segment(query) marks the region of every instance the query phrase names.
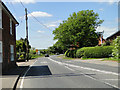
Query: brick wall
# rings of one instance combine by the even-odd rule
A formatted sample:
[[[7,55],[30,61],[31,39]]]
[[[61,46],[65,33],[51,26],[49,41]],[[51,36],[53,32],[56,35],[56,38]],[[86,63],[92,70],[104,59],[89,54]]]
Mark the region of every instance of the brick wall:
[[[16,61],[16,55],[14,55],[14,59],[15,61],[12,61],[11,63],[10,56],[10,45],[14,45],[14,53],[16,53],[16,49],[15,51],[16,47],[15,49],[16,43],[16,37],[15,26],[14,22],[12,25],[13,31],[13,35],[10,34],[10,19],[8,15],[5,11],[2,10],[2,20],[3,28],[2,35],[3,49],[3,62],[2,67],[3,71],[5,71],[14,66],[15,65],[17,64],[15,63]]]

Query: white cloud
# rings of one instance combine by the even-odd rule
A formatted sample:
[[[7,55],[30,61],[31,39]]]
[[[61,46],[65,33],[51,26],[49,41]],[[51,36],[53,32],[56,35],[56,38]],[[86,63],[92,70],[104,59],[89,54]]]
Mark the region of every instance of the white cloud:
[[[104,9],[102,8],[98,9],[101,11],[104,11]]]
[[[47,25],[47,27],[57,27],[57,25],[53,24],[49,24],[51,25]]]
[[[56,20],[58,21],[50,22],[55,24],[62,23],[62,20]]]
[[[54,16],[45,12],[38,11],[34,11],[36,12],[33,12],[27,15],[30,17],[33,15],[33,16],[38,17],[50,17]]]
[[[37,32],[40,33],[44,33],[45,31],[38,30]]]
[[[97,28],[97,32],[101,32],[104,31],[104,33],[103,37],[106,38],[118,31],[118,27],[112,27],[114,28],[101,26]]]
[[[48,26],[46,27],[51,27],[55,28],[59,26],[60,23],[62,23],[62,20],[58,20],[56,21],[50,22],[44,25]]]
[[[115,1],[116,0],[109,0],[109,4],[112,5]]]

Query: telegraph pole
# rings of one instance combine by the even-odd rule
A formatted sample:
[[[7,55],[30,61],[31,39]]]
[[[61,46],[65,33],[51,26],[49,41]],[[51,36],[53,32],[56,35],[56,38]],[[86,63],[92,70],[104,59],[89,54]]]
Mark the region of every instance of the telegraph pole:
[[[27,12],[27,8],[25,8],[25,10],[26,16],[25,14],[26,18],[26,42],[27,40],[26,52],[27,55],[26,56],[27,62],[29,60],[28,56],[29,58],[29,53],[28,49],[29,51],[29,47],[28,34],[28,21]]]

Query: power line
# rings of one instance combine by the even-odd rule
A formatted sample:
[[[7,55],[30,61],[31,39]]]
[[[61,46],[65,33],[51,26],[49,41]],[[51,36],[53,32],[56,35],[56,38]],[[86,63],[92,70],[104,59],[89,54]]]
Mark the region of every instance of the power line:
[[[20,1],[21,5],[25,8],[26,8],[21,1],[21,0]]]
[[[50,30],[52,29],[49,28],[41,22],[33,15],[29,12],[31,11],[27,11],[33,18],[34,19],[41,25],[42,25],[46,28]],[[20,1],[20,2],[23,8],[26,8],[24,5],[21,1],[21,0]]]
[[[11,1],[10,3],[11,5],[15,13],[16,13],[16,11]]]

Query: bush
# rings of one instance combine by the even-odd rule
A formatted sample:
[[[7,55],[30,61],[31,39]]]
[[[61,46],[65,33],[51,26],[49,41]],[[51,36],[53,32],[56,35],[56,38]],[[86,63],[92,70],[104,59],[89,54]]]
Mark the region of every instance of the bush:
[[[77,58],[80,58],[84,56],[84,50],[85,52],[87,48],[90,48],[88,47],[84,47],[82,48],[77,50],[76,55]]]
[[[116,58],[119,59],[120,57],[120,37],[117,37],[113,42],[113,44],[114,46],[112,55]]]
[[[67,50],[64,55],[67,57],[68,57],[69,50]]]
[[[101,45],[103,46],[111,46],[111,41],[106,41],[106,42]]]
[[[76,55],[76,57],[81,58],[81,57],[86,58],[103,58],[110,57],[112,53],[113,46],[103,46],[99,47],[85,47],[77,50]]]
[[[68,50],[65,52],[65,56],[68,57],[75,58],[76,56],[76,50]]]

